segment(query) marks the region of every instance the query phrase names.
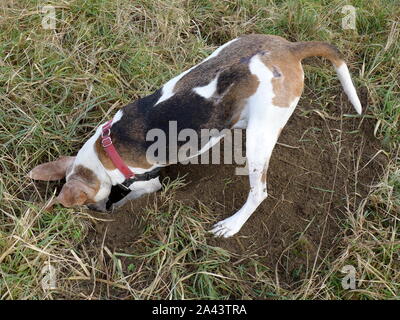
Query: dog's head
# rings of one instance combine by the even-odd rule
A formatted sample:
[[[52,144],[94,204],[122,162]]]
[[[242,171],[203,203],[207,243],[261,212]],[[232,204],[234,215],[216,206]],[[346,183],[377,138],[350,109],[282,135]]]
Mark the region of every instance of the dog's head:
[[[92,170],[77,161],[77,157],[64,156],[54,161],[39,165],[29,172],[28,176],[33,179],[47,181],[54,181],[66,178],[66,182],[62,188],[58,196],[48,205],[46,209],[50,210],[55,203],[60,203],[66,207],[72,207],[81,205],[94,204],[106,201],[110,192],[111,187],[108,183],[104,183],[103,179]]]

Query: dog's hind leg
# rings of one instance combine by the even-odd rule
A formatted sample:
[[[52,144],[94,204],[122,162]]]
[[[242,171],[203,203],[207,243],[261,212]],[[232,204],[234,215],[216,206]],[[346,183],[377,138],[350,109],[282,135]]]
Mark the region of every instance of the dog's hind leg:
[[[295,100],[289,108],[284,109],[280,107],[270,106],[264,106],[264,108],[269,109],[263,116],[254,117],[250,118],[246,133],[246,155],[249,172],[250,191],[246,202],[240,210],[230,217],[216,224],[211,232],[218,236],[229,237],[237,233],[263,200],[267,197],[267,187],[266,178],[268,166],[272,152],[281,131],[290,115],[296,106],[298,99]]]
[[[267,197],[267,190],[266,175],[270,158],[274,147],[278,139],[280,132],[293,112],[297,104],[299,97],[295,98],[287,107],[274,106],[272,103],[273,92],[271,86],[271,72],[264,65],[257,66],[256,70],[263,72],[261,75],[257,74],[260,81],[259,87],[254,95],[248,99],[249,115],[249,119],[246,134],[246,154],[249,173],[250,190],[247,200],[242,208],[233,215],[215,225],[211,231],[214,235],[218,236],[229,237],[237,233],[263,200]]]

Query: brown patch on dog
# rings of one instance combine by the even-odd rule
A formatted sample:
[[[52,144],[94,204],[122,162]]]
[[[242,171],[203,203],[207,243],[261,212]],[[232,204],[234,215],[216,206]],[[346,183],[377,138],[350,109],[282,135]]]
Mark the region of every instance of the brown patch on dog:
[[[91,189],[92,189],[92,193],[87,193],[88,197],[85,203],[91,203],[96,202],[90,197],[94,197],[96,195],[100,188],[100,182],[96,175],[92,170],[81,165],[77,165],[79,166],[76,166],[73,173],[69,178],[69,180],[71,180],[76,179],[81,181]]]
[[[261,180],[262,183],[266,183],[267,175],[267,170],[268,169],[264,168],[262,173]]]
[[[231,128],[240,120],[241,114],[242,113],[238,112],[231,118],[230,122],[231,124]],[[241,108],[243,111],[244,104],[243,102],[243,106],[242,104]]]
[[[267,175],[269,164],[269,160],[268,158],[265,164],[262,172],[261,181],[264,185],[265,184],[267,180]]]
[[[107,170],[112,170],[116,169],[115,165],[114,164],[110,158],[109,158],[104,149],[101,142],[101,137],[100,137],[96,140],[95,145],[95,151],[100,161]]]
[[[90,169],[81,165],[77,165],[76,167],[75,165],[74,171],[69,177],[68,176],[69,180],[78,178],[77,179],[81,180],[86,183],[91,187],[96,190],[96,194],[100,186],[100,182],[95,173]]]
[[[272,83],[274,94],[272,102],[275,106],[284,107],[289,107],[292,102],[302,94],[303,88],[303,70],[300,62],[297,56],[290,51],[287,46],[281,46],[273,50],[270,50],[268,54],[260,55],[261,60],[273,74]]]
[[[232,116],[228,126],[232,127],[239,121],[244,107],[246,99],[253,95],[256,91],[259,85],[259,80],[255,75],[249,74],[246,78],[241,81],[233,86],[229,93],[226,97],[226,101],[224,101],[225,105],[232,105],[232,109],[230,112]]]
[[[88,197],[91,196],[91,189],[86,186],[82,181],[74,179],[66,183],[63,187],[59,195],[51,205],[50,208],[51,208],[53,204],[59,202],[65,207],[71,207],[78,206],[90,203],[94,203],[94,200]]]
[[[303,89],[303,76],[302,78],[303,71],[301,66],[298,62],[293,59],[284,61],[286,59],[282,59],[278,60],[274,60],[274,64],[273,68],[279,68],[281,76],[272,78],[272,82],[273,90],[275,95],[272,101],[275,106],[284,107],[289,107],[292,102],[297,98],[301,96]]]
[[[242,65],[248,65],[252,57],[257,54],[263,55],[267,55],[271,52],[276,51],[287,51],[291,43],[285,39],[278,36],[268,35],[252,34],[240,37],[222,50],[218,55],[200,64],[188,73],[177,82],[174,88],[174,92],[189,90],[196,87],[204,86],[214,79],[217,75],[225,70],[233,68]]]
[[[311,42],[300,42],[292,43],[290,48],[291,52],[295,55],[297,59],[301,61],[302,59],[314,56],[320,56],[325,58],[331,61],[331,62],[335,67],[339,67],[343,62],[342,54],[340,52],[335,46],[328,43],[322,42],[313,41]]]
[[[149,169],[154,165],[147,161],[146,156],[146,150],[145,150],[141,152],[136,152],[133,156],[132,154],[134,149],[129,149],[129,146],[121,146],[120,151],[118,151],[120,155],[124,160],[126,165],[135,168]]]
[[[77,165],[74,169],[73,173],[69,176],[67,181],[62,188],[60,193],[55,200],[51,203],[51,207],[55,203],[59,202],[66,207],[71,207],[84,204],[95,203],[94,198],[100,188],[100,182],[96,175],[92,170],[81,165]]]

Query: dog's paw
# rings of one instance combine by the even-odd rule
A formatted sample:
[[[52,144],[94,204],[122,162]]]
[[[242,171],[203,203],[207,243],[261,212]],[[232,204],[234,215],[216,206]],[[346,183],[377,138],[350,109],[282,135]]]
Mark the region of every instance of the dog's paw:
[[[235,216],[232,216],[215,224],[210,232],[214,234],[217,237],[222,237],[227,238],[232,236],[236,234],[241,228],[242,224]]]

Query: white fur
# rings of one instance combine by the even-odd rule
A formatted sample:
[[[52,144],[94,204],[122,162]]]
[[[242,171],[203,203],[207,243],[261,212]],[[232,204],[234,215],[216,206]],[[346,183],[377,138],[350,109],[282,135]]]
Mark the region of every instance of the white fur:
[[[362,107],[359,99],[357,95],[356,90],[353,84],[350,73],[346,64],[342,63],[339,67],[335,68],[340,81],[344,90],[348,97],[358,114],[362,114]]]
[[[204,98],[207,99],[211,98],[215,93],[217,89],[218,77],[217,75],[209,84],[208,84],[204,86],[200,87],[193,88],[192,90],[199,95]]]
[[[160,103],[171,98],[174,94],[174,89],[177,82],[185,75],[197,66],[195,66],[183,72],[177,76],[167,82],[162,88],[162,94],[161,96],[154,106],[156,106]]]
[[[272,101],[274,96],[272,84],[273,73],[269,69],[260,59],[258,56],[254,56],[251,60],[249,65],[251,73],[258,77],[260,82],[256,92],[247,100],[248,116],[248,123],[246,133],[246,155],[249,169],[250,191],[246,203],[238,212],[215,225],[211,232],[218,236],[229,237],[237,233],[262,201],[267,197],[267,185],[262,180],[263,171],[267,169],[272,152],[278,138],[280,130],[284,127],[287,121],[297,105],[299,98],[294,99],[289,107],[284,108],[273,105]]]
[[[146,194],[155,192],[159,190],[162,186],[160,182],[158,177],[147,181],[139,181],[134,183],[130,186],[131,192],[125,197],[119,201],[113,204],[113,208],[117,208],[125,204],[127,201],[136,199]]]
[[[121,120],[119,119],[121,119],[123,115],[123,111],[121,110],[120,110],[114,115],[113,119],[112,124],[114,124],[119,121]]]
[[[204,62],[210,59],[215,57],[225,48],[232,43],[238,39],[234,39],[230,41],[221,46],[217,49],[209,56],[202,61],[202,62],[183,72],[177,76],[167,82],[162,88],[162,94],[161,96],[155,104],[154,106],[156,106],[160,103],[167,100],[173,96],[174,96],[174,89],[176,84],[180,79],[199,65]]]
[[[236,39],[233,39],[224,44],[215,50],[212,54],[202,61],[203,62],[207,61],[208,60],[217,56],[221,51],[234,42],[238,40],[238,38],[234,38]]]

